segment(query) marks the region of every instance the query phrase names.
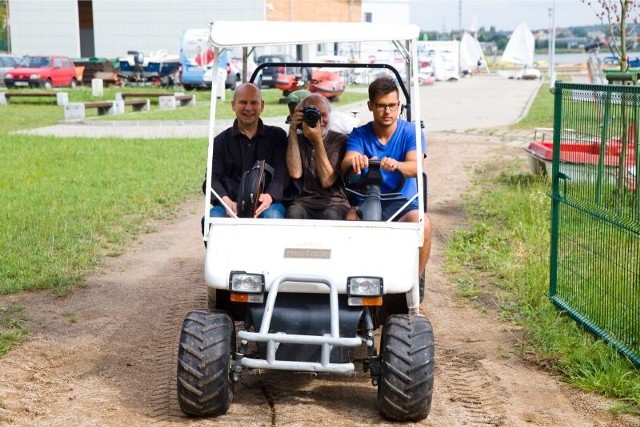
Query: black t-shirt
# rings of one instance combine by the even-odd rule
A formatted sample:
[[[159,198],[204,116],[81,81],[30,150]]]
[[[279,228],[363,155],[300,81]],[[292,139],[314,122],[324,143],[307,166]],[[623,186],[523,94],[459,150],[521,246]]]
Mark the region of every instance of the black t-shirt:
[[[266,191],[276,201],[283,199],[283,191],[288,182],[288,173],[286,167],[286,160],[287,138],[286,133],[281,127],[266,125],[260,120],[256,134],[250,139],[238,130],[237,119],[232,126],[215,137],[212,164],[212,187],[221,197],[226,196],[237,202],[237,194],[242,173],[250,169],[255,164],[256,160],[264,160],[274,169],[274,174]],[[212,196],[212,201],[216,204],[216,199]]]

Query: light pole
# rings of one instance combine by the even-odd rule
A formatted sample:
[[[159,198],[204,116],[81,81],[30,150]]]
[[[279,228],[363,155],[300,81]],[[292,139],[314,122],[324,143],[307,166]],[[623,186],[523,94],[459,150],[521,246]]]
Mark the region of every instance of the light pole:
[[[549,63],[548,74],[550,87],[553,88],[555,84],[555,33],[556,31],[555,20],[556,2],[557,1],[553,0],[553,6],[549,8],[549,13],[551,25],[549,36]]]

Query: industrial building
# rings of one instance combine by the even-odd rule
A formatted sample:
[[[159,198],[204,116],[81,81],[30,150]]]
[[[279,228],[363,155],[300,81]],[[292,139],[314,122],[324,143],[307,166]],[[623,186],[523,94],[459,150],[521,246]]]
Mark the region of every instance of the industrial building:
[[[172,53],[179,53],[180,37],[185,28],[206,28],[213,20],[328,21],[355,21],[410,23],[409,0],[178,0],[7,0],[8,48],[13,53],[21,55],[30,54],[56,54],[74,57],[118,57],[130,50],[146,52],[166,51]]]

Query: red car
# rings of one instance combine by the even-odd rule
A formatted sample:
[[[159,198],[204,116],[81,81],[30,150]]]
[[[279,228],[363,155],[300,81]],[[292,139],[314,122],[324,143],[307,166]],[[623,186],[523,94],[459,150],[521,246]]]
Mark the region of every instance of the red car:
[[[51,55],[52,56],[25,56],[19,64],[13,68],[7,71],[4,77],[5,84],[8,88],[15,87],[43,87],[48,89],[54,87],[70,87],[75,88],[78,82],[77,77],[76,68],[72,60],[68,57]]]

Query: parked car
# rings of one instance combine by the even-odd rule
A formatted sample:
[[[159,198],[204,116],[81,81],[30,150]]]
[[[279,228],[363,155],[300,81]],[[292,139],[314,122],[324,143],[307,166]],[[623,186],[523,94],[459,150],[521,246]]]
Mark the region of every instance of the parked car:
[[[206,66],[200,65],[183,57],[181,62],[180,81],[185,90],[202,89],[210,89],[212,84],[213,72],[212,61]],[[229,61],[224,69],[226,73],[225,84],[225,89],[235,89],[236,85],[241,81],[242,73],[241,68],[233,61]]]
[[[21,56],[10,54],[0,54],[0,86],[4,86],[4,77],[6,72],[10,69],[15,67],[19,63],[22,58]]]
[[[256,82],[260,86],[265,86],[271,88],[275,88],[278,74],[296,74],[296,71],[294,67],[274,67],[266,66],[262,71],[261,75]],[[258,56],[255,61],[257,65],[269,63],[292,63],[296,62],[292,56],[284,54],[267,54]]]
[[[225,89],[229,89],[234,90],[241,81],[242,76],[242,72],[240,68],[235,64],[231,63],[227,63],[224,69],[220,68],[221,72],[225,72]],[[213,74],[212,70],[212,66],[208,66],[202,77],[203,82],[206,86],[210,88],[212,83]]]
[[[43,87],[48,89],[54,87],[70,87],[75,88],[78,82],[77,71],[73,62],[70,57],[53,55],[51,56],[25,56],[18,65],[7,71],[4,77],[4,82],[7,87]]]

